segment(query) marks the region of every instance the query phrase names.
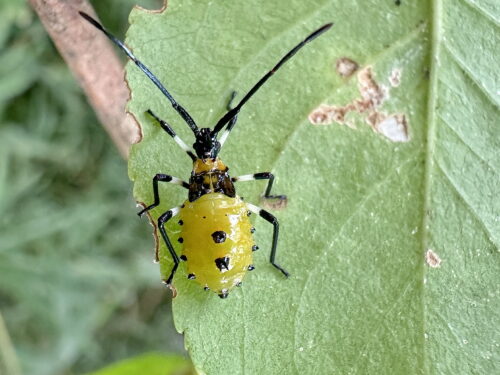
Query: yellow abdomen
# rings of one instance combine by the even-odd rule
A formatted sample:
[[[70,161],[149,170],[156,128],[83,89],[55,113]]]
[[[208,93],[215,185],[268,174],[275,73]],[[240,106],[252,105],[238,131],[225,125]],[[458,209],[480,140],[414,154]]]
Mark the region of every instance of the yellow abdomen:
[[[225,296],[230,289],[241,282],[246,272],[252,264],[252,250],[254,243],[251,232],[252,226],[248,216],[248,210],[245,203],[237,196],[232,198],[220,193],[208,193],[193,202],[186,201],[180,211],[180,218],[182,225],[181,236],[180,240],[183,244],[183,255],[186,259],[189,276],[194,279],[204,287],[208,287],[215,292]]]

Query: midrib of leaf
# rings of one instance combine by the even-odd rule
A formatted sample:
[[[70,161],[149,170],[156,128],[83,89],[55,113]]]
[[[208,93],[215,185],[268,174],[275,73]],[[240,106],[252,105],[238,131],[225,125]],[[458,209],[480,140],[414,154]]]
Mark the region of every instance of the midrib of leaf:
[[[425,163],[425,179],[423,195],[424,201],[422,216],[422,274],[421,281],[423,284],[426,277],[427,268],[423,266],[424,260],[424,255],[427,250],[429,237],[430,218],[428,213],[431,205],[431,189],[432,185],[433,155],[435,146],[436,126],[436,113],[435,109],[437,102],[438,70],[439,64],[440,43],[442,30],[441,16],[442,14],[442,0],[433,0],[432,5],[431,48],[430,59],[430,71],[429,92],[427,110],[427,139]],[[423,357],[421,360],[421,367],[425,372],[430,373],[430,369],[427,366],[427,353],[425,341],[427,305],[425,302],[426,292],[426,288],[422,286],[421,290],[422,318],[422,334],[421,338],[423,347]]]

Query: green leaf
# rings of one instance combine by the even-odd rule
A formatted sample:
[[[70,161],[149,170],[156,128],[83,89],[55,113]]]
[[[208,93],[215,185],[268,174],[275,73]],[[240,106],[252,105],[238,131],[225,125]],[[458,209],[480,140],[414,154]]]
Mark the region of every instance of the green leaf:
[[[184,266],[180,266],[174,282],[179,293],[173,305],[176,328],[185,334],[185,342],[197,370],[206,374],[494,373],[498,362],[498,334],[492,327],[500,325],[498,291],[500,224],[499,132],[498,127],[500,76],[498,70],[500,12],[492,0],[435,1],[431,2],[397,1],[273,1],[241,0],[229,2],[171,0],[165,12],[153,13],[137,9],[131,13],[127,42],[139,58],[148,65],[200,125],[212,127],[223,112],[231,91],[236,90],[239,98],[295,44],[320,25],[334,20],[335,27],[299,52],[245,106],[221,156],[234,175],[271,170],[277,177],[274,192],[288,194],[289,207],[276,213],[282,228],[277,260],[293,274],[287,281],[267,262],[272,228],[264,221],[256,219],[256,240],[262,250],[256,253],[256,271],[246,277],[243,287],[222,300],[187,279]],[[142,124],[144,139],[133,148],[128,168],[137,201],[149,203],[153,201],[151,179],[157,173],[166,173],[188,180],[191,160],[144,112],[151,109],[170,124],[188,144],[193,141],[188,129],[163,96],[132,63],[126,71],[132,94],[129,108]],[[151,212],[153,219],[186,199],[185,191],[168,184],[161,186],[161,206]],[[241,183],[237,191],[249,201],[257,204],[265,185]],[[334,64],[342,57],[356,62],[361,70],[349,77],[340,77]],[[328,126],[312,125],[308,116],[323,103]],[[166,278],[172,266],[165,248],[161,243],[161,278]],[[179,226],[170,223],[168,230],[175,239]],[[338,118],[339,108],[346,111],[346,118]]]
[[[175,355],[165,355],[153,353],[148,353],[116,363],[98,371],[91,373],[87,375],[140,375],[144,374],[151,375],[186,375],[190,373],[189,368],[189,363],[185,358]]]

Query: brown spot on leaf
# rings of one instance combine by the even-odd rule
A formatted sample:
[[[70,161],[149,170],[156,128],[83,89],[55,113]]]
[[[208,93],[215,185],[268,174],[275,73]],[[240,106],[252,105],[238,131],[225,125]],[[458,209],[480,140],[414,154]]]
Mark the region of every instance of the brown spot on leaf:
[[[428,265],[433,268],[439,268],[441,263],[441,259],[440,258],[432,249],[428,249],[425,255],[425,260],[427,264]]]
[[[348,115],[353,112],[361,115],[374,131],[384,136],[391,141],[396,142],[405,142],[409,141],[409,128],[407,119],[405,114],[398,113],[394,114],[388,114],[379,109],[389,96],[389,89],[377,82],[371,66],[367,66],[357,73],[358,87],[360,97],[354,99],[349,103],[344,106],[322,104],[311,112],[308,117],[311,124],[318,125],[327,125],[336,123],[354,128],[353,119],[350,119]],[[401,76],[401,70],[395,68],[391,74],[392,80],[390,79],[392,86],[399,85]]]
[[[171,290],[172,294],[172,299],[176,297],[177,295],[177,290],[173,285],[169,284],[168,285],[166,280],[162,280],[162,283],[165,285]]]
[[[344,78],[347,78],[354,74],[358,69],[359,67],[358,63],[353,60],[346,57],[341,57],[343,58],[339,58],[336,62],[336,69],[338,74]]]
[[[330,106],[325,104],[323,104],[311,112],[308,118],[311,123],[315,125],[328,125],[334,122],[346,125],[350,127],[354,127],[353,123],[345,118],[346,114],[355,109],[354,105],[350,105],[343,107]]]
[[[358,73],[358,86],[361,96],[363,100],[358,101],[358,105],[364,110],[373,109],[380,106],[385,100],[389,96],[386,88],[378,84],[374,77],[374,75],[371,66],[367,66]]]
[[[308,118],[311,123],[315,125],[327,125],[332,123],[333,121],[333,117],[332,119],[331,113],[335,107],[326,105],[327,104],[321,104],[320,106],[315,109],[309,114]]]
[[[276,210],[282,210],[286,208],[288,203],[288,200],[286,196],[280,197],[270,198],[266,198],[262,196],[260,202],[261,206],[267,209]]]
[[[143,131],[142,127],[137,119],[133,113],[127,111],[126,114],[127,122],[129,118],[130,119],[132,120],[130,122],[134,123],[135,125],[136,132],[132,133],[131,136],[130,140],[132,145],[136,144],[142,141],[143,137]],[[125,81],[125,85],[126,84],[129,91],[129,94],[131,90],[127,81]],[[128,100],[130,100],[130,95],[129,96]]]
[[[386,116],[386,115],[380,112],[373,111],[368,114],[365,119],[366,123],[370,125],[373,128],[375,128],[377,124],[384,120]]]
[[[156,14],[160,14],[164,12],[167,8],[167,2],[168,1],[164,0],[162,5],[161,8],[157,9],[148,9],[143,7],[139,5],[134,5],[134,9],[145,12],[145,13]]]

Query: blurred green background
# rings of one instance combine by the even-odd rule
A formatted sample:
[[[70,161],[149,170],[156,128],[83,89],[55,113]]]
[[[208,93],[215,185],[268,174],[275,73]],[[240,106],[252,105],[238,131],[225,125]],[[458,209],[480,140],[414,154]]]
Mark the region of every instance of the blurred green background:
[[[135,217],[136,208],[127,174],[127,167],[96,118],[81,91],[32,10],[25,2],[3,0],[0,4],[0,319],[0,373],[7,370],[13,374],[82,374],[118,360],[142,353],[154,351],[184,354],[182,337],[175,332],[172,323],[169,292],[160,283],[158,266],[153,263],[153,241],[150,224]],[[92,1],[102,21],[114,33],[122,38],[127,28],[127,17],[134,3],[153,10],[161,6],[162,0],[108,0],[104,2]]]

